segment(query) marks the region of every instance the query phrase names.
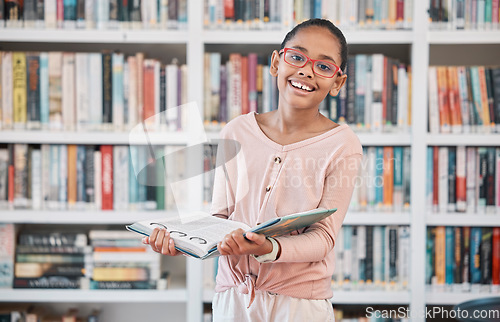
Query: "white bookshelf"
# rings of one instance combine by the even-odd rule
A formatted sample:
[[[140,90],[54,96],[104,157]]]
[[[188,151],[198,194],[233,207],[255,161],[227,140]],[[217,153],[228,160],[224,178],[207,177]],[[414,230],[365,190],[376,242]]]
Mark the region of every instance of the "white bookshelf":
[[[62,289],[44,290],[28,289],[0,290],[0,302],[4,303],[9,302],[51,303],[85,303],[89,302],[102,303],[127,303],[131,302],[142,303],[186,303],[188,299],[187,292],[185,288],[176,289],[172,288],[164,291],[150,290],[67,290]]]
[[[487,295],[479,293],[475,293],[445,292],[430,292],[430,291],[426,293],[426,303],[429,305],[448,305],[453,306],[457,304],[481,298],[499,296],[499,294],[492,293]]]
[[[430,44],[436,44],[440,45],[445,44],[459,44],[463,45],[472,44],[498,44],[500,37],[500,31],[496,30],[458,30],[456,31],[430,31],[428,34],[428,40]]]
[[[484,134],[474,133],[472,134],[438,134],[428,134],[426,137],[426,141],[429,146],[455,146],[459,145],[468,146],[496,146],[500,145],[500,134],[496,133],[492,134]]]
[[[441,225],[468,226],[500,226],[500,216],[452,213],[448,214],[427,214],[425,203],[426,179],[425,175],[426,151],[428,146],[452,146],[456,145],[479,146],[500,146],[500,134],[472,134],[448,135],[427,133],[427,68],[431,59],[431,46],[452,45],[471,46],[482,45],[495,47],[500,45],[500,31],[441,31],[429,30],[427,13],[428,1],[414,0],[414,27],[412,31],[345,31],[348,43],[362,50],[364,46],[382,50],[386,47],[403,46],[409,49],[409,60],[412,67],[412,125],[409,133],[358,133],[361,143],[367,146],[410,146],[412,155],[411,186],[411,213],[347,213],[345,224],[354,225],[411,225],[411,272],[408,292],[335,291],[331,302],[338,304],[386,304],[409,305],[411,311],[424,312],[426,305],[454,305],[467,300],[494,295],[492,294],[428,292],[425,283],[425,243],[427,227]],[[244,45],[261,46],[279,45],[288,29],[251,31],[203,30],[203,8],[199,1],[188,0],[188,23],[186,30],[169,31],[151,30],[70,30],[0,29],[0,42],[5,43],[4,50],[9,50],[9,44],[60,44],[71,43],[71,49],[112,44],[137,46],[137,52],[142,46],[167,48],[172,47],[185,47],[185,60],[188,66],[188,99],[203,107],[203,56],[206,46],[222,45],[237,48]],[[165,291],[39,290],[0,290],[0,302],[107,303],[117,303],[124,307],[133,302],[154,304],[158,314],[165,314],[164,303],[174,306],[185,305],[186,321],[199,322],[203,316],[202,305],[211,301],[214,290],[203,289],[203,262],[186,258],[185,278]],[[0,221],[21,224],[127,224],[137,220],[149,218],[158,212],[132,211],[87,211],[83,214],[76,211],[10,211],[0,210]],[[106,144],[117,145],[129,143],[128,133],[96,132],[6,131],[0,131],[0,143],[71,144]],[[149,133],[152,144],[189,145],[190,136],[182,132]],[[202,192],[195,183],[189,195],[194,204],[202,204]],[[201,157],[197,160],[190,160],[187,166],[202,167]],[[208,133],[209,141],[217,140],[217,133]],[[472,60],[482,58],[480,52]]]
[[[181,132],[148,132],[148,138],[142,135],[138,136],[132,135],[132,141],[129,132],[83,131],[73,131],[69,132],[61,131],[40,131],[35,130],[31,131],[1,131],[0,143],[19,143],[42,144],[78,144],[99,145],[103,144],[118,145],[127,145],[132,142],[135,144],[146,144],[150,143],[154,145],[186,145],[189,141],[190,137],[187,133]]]
[[[498,227],[500,224],[500,219],[498,215],[471,214],[465,213],[458,213],[434,214],[435,213],[426,215],[426,220],[427,226],[443,226],[450,225],[451,222],[453,226],[488,227]]]
[[[74,224],[91,225],[96,223],[110,225],[122,225],[131,224],[137,221],[172,216],[177,213],[173,211],[113,211],[91,210],[28,210],[18,210],[12,211],[4,210],[0,210],[0,217],[1,222],[21,224],[58,224],[67,225]]]
[[[371,225],[375,226],[380,225],[384,226],[387,225],[410,225],[410,213],[398,213],[376,212],[355,212],[349,211],[346,216],[344,220],[344,225]]]
[[[119,43],[142,44],[186,44],[188,37],[188,31],[139,30],[88,30],[74,29],[70,30],[60,29],[19,29],[5,28],[0,30],[0,38],[2,42],[35,42],[58,43]]]

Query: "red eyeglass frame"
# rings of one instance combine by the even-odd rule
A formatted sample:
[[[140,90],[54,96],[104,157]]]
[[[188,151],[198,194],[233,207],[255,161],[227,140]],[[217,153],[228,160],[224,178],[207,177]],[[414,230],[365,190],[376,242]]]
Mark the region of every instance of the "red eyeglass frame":
[[[306,61],[302,66],[297,66],[292,64],[288,62],[284,59],[285,62],[291,66],[295,67],[300,68],[304,67],[309,61],[311,61],[313,66],[314,66],[314,63],[318,61],[322,62],[326,62],[336,67],[338,69],[337,70],[333,75],[329,77],[321,75],[317,75],[325,78],[332,78],[339,73],[339,76],[342,76],[342,71],[339,66],[331,62],[328,62],[324,60],[320,60],[312,59],[300,51],[296,49],[290,48],[283,48],[278,52],[280,56],[283,52],[286,56],[286,51],[291,50],[299,53],[308,59]],[[316,76],[316,72],[314,71],[314,67],[313,67],[312,71]]]

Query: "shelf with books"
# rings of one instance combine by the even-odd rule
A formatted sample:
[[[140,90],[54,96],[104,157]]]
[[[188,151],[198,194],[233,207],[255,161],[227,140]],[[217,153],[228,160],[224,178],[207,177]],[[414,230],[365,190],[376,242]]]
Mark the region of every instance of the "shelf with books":
[[[475,227],[495,227],[499,226],[500,216],[492,214],[490,215],[484,215],[463,213],[453,212],[454,213],[438,214],[428,214],[426,217],[426,225],[429,226],[462,226],[466,227],[470,226]]]
[[[476,299],[495,296],[498,296],[498,294],[492,293],[471,293],[449,292],[433,292],[429,291],[425,293],[426,301],[427,305],[455,305],[464,302]]]
[[[18,143],[41,144],[75,144],[84,145],[82,144],[99,145],[105,144],[114,145],[142,144],[165,145],[186,145],[189,141],[189,135],[185,132],[166,131],[148,132],[148,139],[142,135],[133,135],[129,132],[97,131],[92,132],[88,131],[42,131],[34,130],[30,131],[22,130],[2,130],[0,138],[0,143]]]
[[[16,210],[14,211],[0,210],[0,218],[3,223],[36,224],[61,224],[65,225],[70,224],[119,224],[121,225],[130,224],[136,221],[177,215],[175,211],[117,211],[81,210],[54,211],[44,210]]]
[[[0,29],[0,41],[5,42],[28,42],[69,43],[128,43],[149,44],[153,43],[158,44],[186,44],[188,39],[188,35],[187,31],[155,30],[98,30],[76,29]]]
[[[9,302],[52,303],[125,303],[132,302],[155,303],[177,303],[181,302],[184,303],[188,300],[186,288],[180,288],[178,289],[170,289],[161,291],[155,290],[86,290],[42,289],[31,289],[27,290],[17,289],[0,289],[0,302],[4,303]]]
[[[486,134],[475,133],[471,134],[426,134],[426,141],[427,145],[434,146],[498,146],[500,141],[500,134],[496,133]]]
[[[500,30],[458,30],[454,31],[446,30],[433,30],[428,32],[428,40],[431,45],[436,44],[442,45],[447,44],[498,44],[500,37]]]
[[[344,221],[344,225],[410,225],[410,213],[396,213],[380,212],[348,212],[348,213]]]

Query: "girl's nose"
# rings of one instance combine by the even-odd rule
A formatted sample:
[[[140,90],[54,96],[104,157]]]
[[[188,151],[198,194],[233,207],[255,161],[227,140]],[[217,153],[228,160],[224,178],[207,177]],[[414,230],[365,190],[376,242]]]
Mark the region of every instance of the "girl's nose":
[[[299,74],[306,77],[311,78],[313,77],[314,73],[313,69],[313,65],[311,61],[310,61],[306,63],[306,65],[299,69]]]

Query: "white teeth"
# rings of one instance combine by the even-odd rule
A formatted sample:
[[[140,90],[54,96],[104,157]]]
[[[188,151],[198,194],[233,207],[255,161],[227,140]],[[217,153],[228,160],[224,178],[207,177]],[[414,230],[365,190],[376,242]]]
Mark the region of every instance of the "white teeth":
[[[312,91],[312,89],[308,86],[304,84],[298,83],[300,82],[291,81],[292,86],[298,88],[308,91]]]

